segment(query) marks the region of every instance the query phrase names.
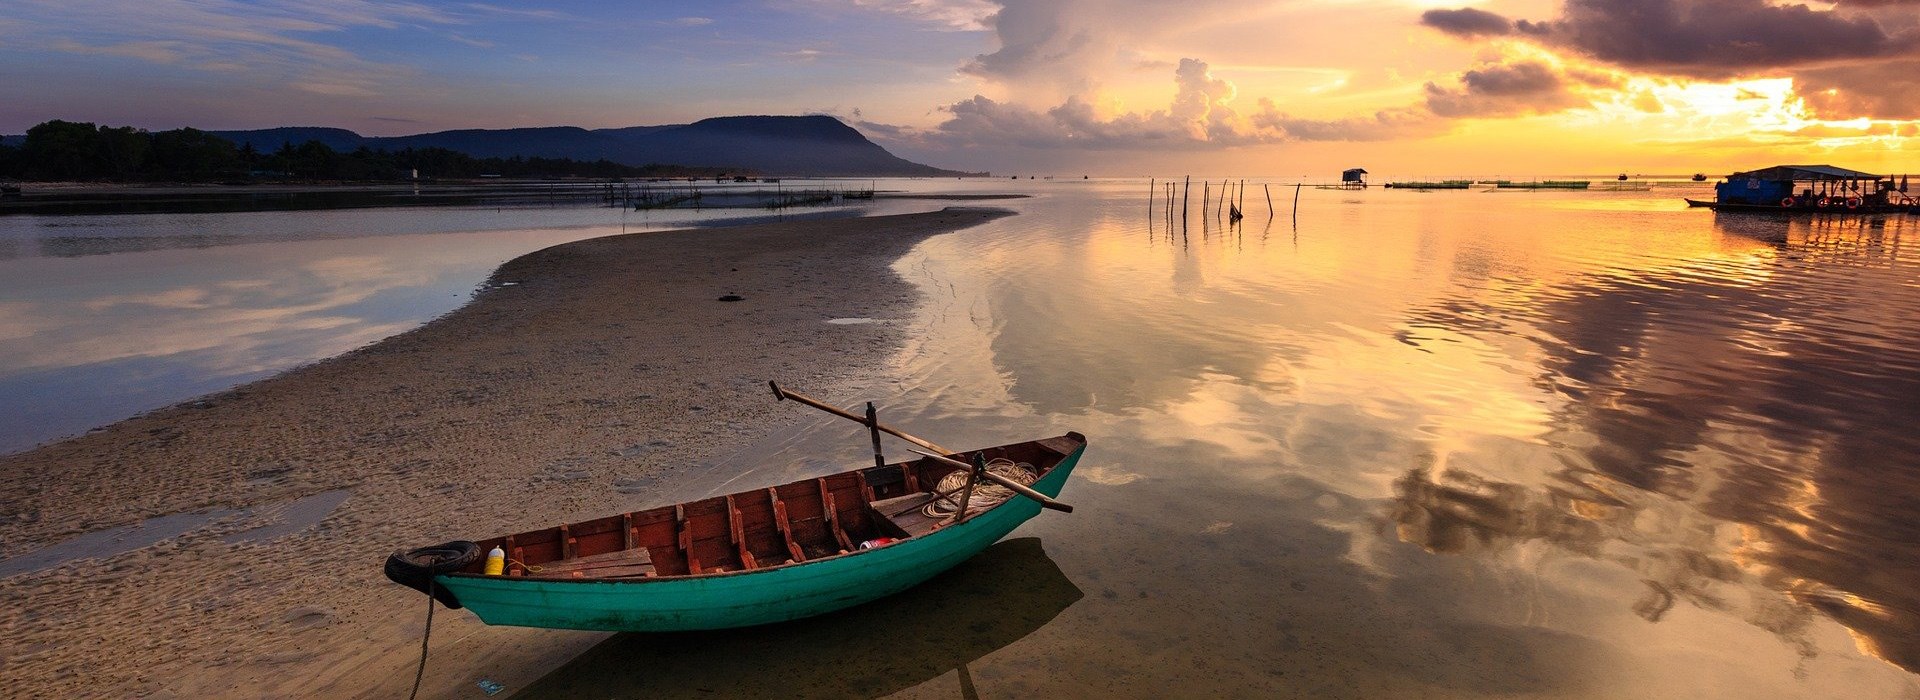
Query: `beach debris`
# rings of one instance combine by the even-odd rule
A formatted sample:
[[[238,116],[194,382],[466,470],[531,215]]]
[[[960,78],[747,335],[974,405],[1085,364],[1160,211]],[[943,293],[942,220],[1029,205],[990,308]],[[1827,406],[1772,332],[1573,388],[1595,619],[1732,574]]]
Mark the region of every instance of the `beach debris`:
[[[496,681],[483,678],[476,682],[476,686],[488,696],[493,696],[505,689],[505,685]]]
[[[717,298],[718,301],[727,302],[734,302],[743,301],[744,297],[732,293],[724,295]]]

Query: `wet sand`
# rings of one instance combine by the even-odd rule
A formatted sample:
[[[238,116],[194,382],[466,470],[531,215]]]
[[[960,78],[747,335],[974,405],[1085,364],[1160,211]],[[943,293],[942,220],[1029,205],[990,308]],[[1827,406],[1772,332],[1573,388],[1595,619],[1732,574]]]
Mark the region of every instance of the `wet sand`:
[[[0,585],[0,684],[21,696],[208,697],[402,697],[413,680],[425,599],[382,578],[380,560],[393,549],[512,531],[650,505],[658,487],[805,415],[766,396],[765,380],[777,379],[829,399],[870,374],[902,340],[891,324],[828,324],[834,317],[903,318],[918,300],[889,265],[920,239],[1007,215],[1001,210],[951,209],[927,214],[624,235],[576,242],[528,254],[503,265],[471,304],[414,331],[259,382],[124,421],[80,437],[0,459],[0,557],[14,558],[77,536],[182,513],[209,513],[206,525],[133,551],[16,574]],[[424,696],[472,695],[479,677],[517,689],[603,639],[600,634],[485,627],[463,612],[438,613]],[[253,528],[336,503],[320,521],[291,533]]]

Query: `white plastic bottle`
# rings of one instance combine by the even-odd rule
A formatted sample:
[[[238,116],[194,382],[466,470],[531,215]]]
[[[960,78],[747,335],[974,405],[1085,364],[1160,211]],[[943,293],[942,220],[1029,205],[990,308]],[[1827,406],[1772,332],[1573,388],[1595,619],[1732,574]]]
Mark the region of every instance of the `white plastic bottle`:
[[[496,546],[488,553],[484,571],[485,575],[500,575],[504,572],[505,564],[505,553],[501,547]]]

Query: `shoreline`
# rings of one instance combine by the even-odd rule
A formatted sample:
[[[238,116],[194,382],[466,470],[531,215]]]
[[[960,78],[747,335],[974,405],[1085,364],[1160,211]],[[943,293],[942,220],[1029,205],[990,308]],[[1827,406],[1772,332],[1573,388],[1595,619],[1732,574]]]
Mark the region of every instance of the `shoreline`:
[[[392,697],[411,685],[423,613],[416,593],[385,581],[377,562],[392,550],[587,517],[643,505],[661,482],[803,417],[765,400],[765,379],[784,379],[826,396],[875,367],[905,340],[888,324],[827,324],[839,317],[897,318],[911,313],[920,295],[889,268],[918,241],[1011,214],[1005,210],[949,209],[933,213],[626,234],[573,242],[530,253],[499,266],[471,302],[418,328],[352,352],[0,459],[0,557],[13,558],[80,535],[179,513],[216,513],[211,524],[141,549],[8,577],[0,619],[13,633],[0,650],[0,669],[10,686],[34,693],[199,697],[343,694]],[[447,693],[494,669],[519,669],[524,677],[490,676],[515,690],[600,640],[601,634],[485,627],[463,612],[437,616],[426,691]],[[345,493],[317,524],[271,540],[228,540],[253,520],[293,520],[287,502]]]

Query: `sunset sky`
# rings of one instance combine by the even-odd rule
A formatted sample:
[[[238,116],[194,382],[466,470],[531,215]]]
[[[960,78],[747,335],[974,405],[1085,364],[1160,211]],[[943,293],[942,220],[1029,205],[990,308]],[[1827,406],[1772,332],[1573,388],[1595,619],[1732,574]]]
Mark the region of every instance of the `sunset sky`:
[[[1354,165],[1393,174],[1714,173],[1781,163],[1825,163],[1876,171],[1920,170],[1920,0],[1787,4],[1756,0],[1332,0],[1269,2],[1106,0],[794,0],[759,2],[408,3],[355,0],[9,0],[0,20],[0,133],[15,134],[54,118],[148,128],[244,129],[294,125],[343,127],[369,135],[398,135],[461,128],[573,125],[590,128],[679,123],[720,115],[825,113],[839,116],[900,156],[942,167],[1012,173],[1316,175]]]

